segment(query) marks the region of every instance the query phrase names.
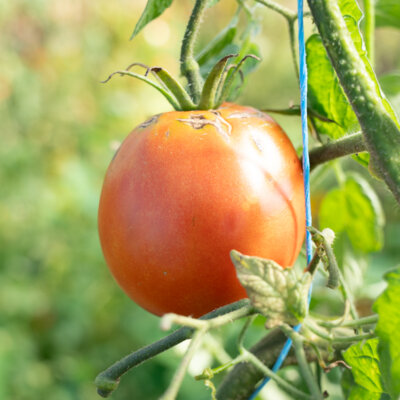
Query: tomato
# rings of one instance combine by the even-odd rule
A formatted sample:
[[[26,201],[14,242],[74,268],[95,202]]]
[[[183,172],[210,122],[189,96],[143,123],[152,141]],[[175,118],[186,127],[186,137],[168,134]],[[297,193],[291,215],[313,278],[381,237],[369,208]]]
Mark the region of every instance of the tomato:
[[[305,217],[302,169],[292,144],[278,124],[269,116],[255,109],[226,103],[219,110],[203,111],[170,112],[155,116],[136,128],[124,141],[110,165],[105,178],[99,206],[99,233],[104,256],[113,275],[121,287],[137,304],[157,315],[172,312],[197,317],[218,307],[246,297],[246,292],[239,282],[230,259],[230,250],[235,249],[245,254],[271,259],[286,267],[293,264],[301,248],[305,230]]]

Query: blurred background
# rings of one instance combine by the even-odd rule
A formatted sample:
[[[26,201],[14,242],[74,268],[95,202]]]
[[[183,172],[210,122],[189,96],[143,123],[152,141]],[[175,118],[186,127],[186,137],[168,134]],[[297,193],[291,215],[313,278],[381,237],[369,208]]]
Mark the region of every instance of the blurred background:
[[[88,1],[80,0],[0,0],[0,281],[0,400],[86,400],[99,399],[93,381],[97,374],[123,355],[163,336],[159,328],[159,319],[137,308],[115,284],[103,260],[97,233],[97,209],[103,176],[117,145],[138,124],[153,114],[171,110],[169,105],[153,88],[132,79],[116,77],[106,84],[99,83],[115,70],[123,68],[135,61],[164,67],[178,76],[179,46],[193,2],[189,0],[178,1],[131,42],[129,37],[145,5],[145,0]],[[286,108],[291,102],[298,103],[298,90],[290,54],[286,23],[279,15],[261,9],[262,31],[257,38],[264,59],[260,67],[251,77],[238,102],[261,108]],[[113,399],[156,399],[167,386],[179,361],[179,349],[173,349],[126,375]],[[400,236],[398,207],[380,183],[375,183],[383,201],[387,215],[386,248],[370,258],[370,282],[385,269],[393,266],[399,251],[395,240]],[[383,72],[400,69],[399,32],[389,28],[378,31],[377,70]],[[200,47],[228,23],[237,8],[235,0],[224,0],[208,13],[199,40]],[[240,324],[217,333],[197,359],[197,374],[209,361],[213,346],[223,335],[227,336],[228,350],[234,347],[235,333],[241,328]],[[201,383],[187,378],[181,392],[180,399],[201,399],[209,397],[209,390]],[[297,147],[300,142],[300,126],[297,118],[277,118],[288,132]],[[314,210],[318,211],[318,202],[327,188],[336,182],[328,177],[315,191]],[[263,334],[262,328],[250,332],[249,342]],[[295,1],[288,0],[279,2],[294,9]],[[351,160],[350,168],[358,168]]]

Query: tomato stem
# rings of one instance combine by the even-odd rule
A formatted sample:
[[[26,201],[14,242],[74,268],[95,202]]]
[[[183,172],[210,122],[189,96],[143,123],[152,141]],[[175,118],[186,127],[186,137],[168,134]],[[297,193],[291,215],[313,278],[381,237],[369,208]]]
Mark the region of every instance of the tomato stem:
[[[312,169],[325,162],[348,155],[367,151],[367,150],[363,136],[361,133],[357,133],[350,135],[332,142],[330,142],[324,145],[313,148],[309,153],[310,157],[310,164]]]
[[[370,67],[361,57],[354,43],[338,4],[337,0],[307,0],[324,45],[335,71],[361,126],[367,148],[370,153],[373,167],[383,179],[400,204],[400,125],[394,113],[389,104],[380,92],[379,86],[374,81]]]
[[[261,4],[267,7],[280,14],[288,20],[295,20],[297,17],[297,13],[275,2],[271,0],[255,0],[256,2]]]
[[[303,344],[304,340],[302,336],[291,328],[289,325],[283,324],[281,327],[281,329],[292,341],[297,359],[299,364],[299,370],[310,391],[312,395],[313,400],[322,400],[323,396],[319,387],[316,379],[307,361],[307,358],[304,349]]]
[[[295,19],[290,19],[292,20],[287,20],[288,24],[289,31],[290,45],[293,64],[295,70],[296,76],[298,81],[300,81],[299,71],[299,67],[297,58],[296,47],[295,33],[295,29],[294,24],[295,26]]]
[[[143,362],[163,352],[187,339],[191,338],[195,329],[187,327],[183,327],[175,331],[169,335],[124,357],[102,372],[98,375],[95,381],[99,395],[103,397],[108,397],[117,387],[121,376],[132,368],[137,366]],[[231,313],[237,310],[248,309],[250,303],[248,299],[244,299],[228,305],[219,308],[201,317],[200,320],[208,320]]]
[[[198,62],[196,60],[194,54],[194,47],[205,9],[207,4],[207,0],[196,0],[196,2],[189,20],[182,43],[180,60],[181,64],[181,72],[183,76],[185,76],[188,82],[188,86],[193,102],[197,103],[200,97],[202,86],[202,79]]]

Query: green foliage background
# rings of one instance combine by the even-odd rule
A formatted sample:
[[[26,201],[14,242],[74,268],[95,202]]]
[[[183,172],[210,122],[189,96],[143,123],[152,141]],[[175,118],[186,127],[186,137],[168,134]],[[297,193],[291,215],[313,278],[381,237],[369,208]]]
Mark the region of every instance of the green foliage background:
[[[116,77],[105,86],[99,83],[112,72],[135,61],[163,66],[178,75],[179,44],[192,5],[191,1],[176,2],[160,19],[153,22],[131,42],[127,39],[145,5],[145,0],[92,1],[74,0],[0,0],[0,139],[0,400],[98,400],[93,381],[97,373],[123,355],[162,336],[157,318],[140,309],[127,298],[113,281],[104,262],[98,240],[96,223],[98,202],[103,175],[117,145],[134,126],[153,114],[169,110],[169,105],[151,88],[142,83]],[[292,101],[297,102],[298,91],[291,61],[285,23],[275,14],[261,10],[260,15],[264,17],[263,35],[258,37],[264,60],[260,69],[251,76],[240,101],[258,107],[284,108]],[[130,373],[114,395],[114,399],[155,399],[167,385],[179,360],[177,352],[172,350]],[[386,246],[382,252],[373,256],[374,266],[368,276],[371,283],[398,258],[399,251],[396,240],[400,235],[398,208],[378,182],[378,191],[383,194],[388,223],[386,230]],[[385,72],[400,68],[400,53],[395,51],[400,39],[398,32],[388,29],[378,31],[378,70]],[[222,29],[236,10],[236,2],[222,1],[208,14],[199,44],[207,43],[217,28]],[[181,394],[182,400],[207,398],[208,391],[202,384],[187,379]],[[279,118],[297,146],[300,142],[298,120]],[[335,185],[330,177],[314,193],[314,212],[318,212],[319,202],[328,186]],[[294,9],[294,0],[281,2]],[[360,296],[369,297],[365,290]]]

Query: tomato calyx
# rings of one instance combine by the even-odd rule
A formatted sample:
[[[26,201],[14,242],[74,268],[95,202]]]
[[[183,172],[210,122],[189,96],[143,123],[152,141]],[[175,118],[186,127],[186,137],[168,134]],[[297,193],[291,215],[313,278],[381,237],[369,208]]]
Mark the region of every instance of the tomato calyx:
[[[177,111],[206,110],[216,109],[229,98],[238,76],[243,83],[243,79],[241,69],[245,61],[251,58],[260,61],[259,57],[253,54],[249,54],[239,59],[237,54],[229,54],[218,61],[211,70],[206,79],[203,85],[200,100],[196,103],[184,87],[180,83],[177,79],[172,76],[167,70],[161,67],[150,67],[144,64],[135,62],[131,64],[124,70],[118,70],[109,75],[109,77],[101,83],[107,83],[114,75],[129,76],[143,81],[150,85],[160,92],[172,106]],[[144,69],[144,74],[140,74],[130,70],[135,67],[140,67]],[[230,59],[238,59],[237,63],[230,63]]]

